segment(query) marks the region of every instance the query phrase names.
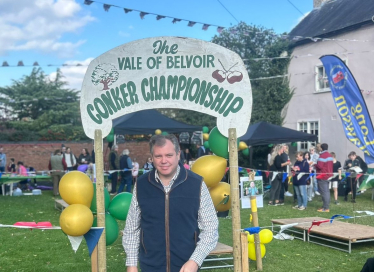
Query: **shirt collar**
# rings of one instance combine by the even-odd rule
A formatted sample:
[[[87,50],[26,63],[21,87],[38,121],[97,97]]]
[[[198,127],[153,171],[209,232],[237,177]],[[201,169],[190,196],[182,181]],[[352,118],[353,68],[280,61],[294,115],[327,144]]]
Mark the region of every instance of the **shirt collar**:
[[[178,165],[177,170],[175,174],[171,180],[170,183],[171,184],[175,181],[178,176],[180,171],[180,167],[178,163]],[[164,184],[160,181],[162,180],[159,178],[158,172],[156,167],[155,172],[155,180],[159,183]]]

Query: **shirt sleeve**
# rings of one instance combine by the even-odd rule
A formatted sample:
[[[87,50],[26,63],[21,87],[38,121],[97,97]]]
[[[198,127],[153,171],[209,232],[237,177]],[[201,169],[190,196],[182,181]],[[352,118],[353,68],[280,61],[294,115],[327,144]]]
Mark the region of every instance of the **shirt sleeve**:
[[[137,196],[136,192],[137,192],[136,185],[135,183],[134,187],[132,199],[126,221],[126,225],[123,233],[122,244],[126,253],[126,266],[137,266],[138,260],[139,247],[140,239],[140,222],[141,216],[140,209],[138,205]]]
[[[130,157],[128,157],[127,160],[127,164],[130,170],[131,168],[132,170],[132,161]]]
[[[218,220],[214,206],[211,197],[207,188],[204,182],[202,184],[200,207],[198,213],[198,226],[200,230],[199,240],[195,249],[193,253],[189,259],[194,261],[198,264],[199,268],[208,254],[215,248],[218,241]]]

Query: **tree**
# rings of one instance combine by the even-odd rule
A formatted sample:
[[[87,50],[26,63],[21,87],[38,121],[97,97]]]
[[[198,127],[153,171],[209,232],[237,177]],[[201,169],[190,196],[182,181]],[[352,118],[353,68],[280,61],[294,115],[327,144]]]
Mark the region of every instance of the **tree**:
[[[103,90],[108,90],[110,85],[114,82],[119,79],[119,74],[115,66],[107,63],[105,63],[97,66],[94,70],[91,76],[91,80],[94,85],[98,85],[100,83],[104,84],[103,85]]]
[[[274,77],[286,74],[289,62],[289,58],[278,58],[285,52],[289,55],[288,48],[288,41],[283,39],[272,30],[266,29],[262,27],[250,26],[242,22],[237,25],[221,32],[220,36],[214,36],[212,42],[227,48],[237,53],[244,61],[247,67],[249,77],[251,81],[253,104],[251,123],[261,121],[265,121],[282,126],[283,118],[280,112],[290,100],[293,93],[289,88],[289,82],[287,77]],[[265,78],[260,80],[259,78]]]
[[[17,136],[16,139],[10,135],[8,140],[65,140],[73,138],[69,136],[75,135],[78,139],[85,138],[80,120],[79,101],[79,97],[77,91],[64,88],[66,84],[62,79],[61,71],[57,70],[57,74],[55,79],[51,80],[43,72],[41,68],[34,68],[30,75],[22,77],[20,80],[13,80],[12,86],[0,87],[0,109],[5,108],[10,112],[11,120],[7,122],[7,127]]]

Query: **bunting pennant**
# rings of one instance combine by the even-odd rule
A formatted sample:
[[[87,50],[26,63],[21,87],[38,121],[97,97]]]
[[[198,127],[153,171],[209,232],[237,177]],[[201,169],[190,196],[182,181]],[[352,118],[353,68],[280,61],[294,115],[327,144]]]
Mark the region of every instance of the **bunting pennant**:
[[[127,15],[127,13],[132,12],[132,9],[130,9],[124,8],[124,11]]]
[[[308,230],[308,234],[309,234],[313,226],[321,226],[319,225],[323,223],[327,223],[331,220],[328,219],[327,220],[315,221],[312,222],[312,224]]]
[[[262,176],[262,171],[261,170],[257,170],[255,176]]]
[[[217,31],[220,35],[224,29],[224,27],[217,27]]]
[[[273,174],[271,181],[273,181],[276,177],[278,174],[278,172],[274,171]]]
[[[172,22],[174,24],[181,21],[181,19],[175,18],[174,18]]]
[[[73,251],[74,249],[75,254],[78,249],[83,239],[83,236],[73,236],[67,235],[71,244]]]
[[[149,14],[149,13],[144,12],[140,12],[140,18],[143,19],[144,19],[145,16]]]
[[[356,181],[360,178],[363,174],[357,174],[356,179]]]
[[[288,176],[288,173],[283,173],[282,179],[282,183],[284,183]]]
[[[260,227],[248,227],[250,228],[245,228],[244,231],[247,231],[251,234],[256,234],[260,232]]]
[[[208,24],[204,24],[202,28],[202,30],[208,30],[208,29],[210,25]]]
[[[270,173],[269,171],[265,171],[265,175],[267,179],[268,178]]]
[[[156,16],[156,20],[164,19],[165,17],[166,16],[158,15]]]
[[[85,5],[90,5],[95,1],[86,0],[84,2]]]
[[[105,228],[91,228],[84,236],[85,239],[88,247],[89,253],[90,258],[91,256],[91,255],[99,240],[104,229]]]
[[[106,12],[108,12],[111,6],[112,5],[107,4],[103,4],[103,7]]]
[[[197,22],[189,21],[188,24],[189,27],[193,27],[196,23]]]
[[[345,219],[349,219],[353,217],[349,216],[337,214],[338,215],[333,215],[330,220],[330,223],[332,223],[335,218],[340,217],[344,218]]]

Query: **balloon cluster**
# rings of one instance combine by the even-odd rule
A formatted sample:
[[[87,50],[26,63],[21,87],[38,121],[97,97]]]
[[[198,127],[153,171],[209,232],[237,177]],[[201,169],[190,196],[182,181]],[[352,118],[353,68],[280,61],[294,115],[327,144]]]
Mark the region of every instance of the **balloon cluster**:
[[[217,127],[213,128],[208,135],[209,130],[208,127],[203,127],[204,148],[209,148],[215,155],[206,155],[198,158],[192,166],[191,170],[196,173],[202,176],[209,190],[216,211],[221,212],[228,211],[231,207],[231,202],[229,198],[230,194],[230,185],[225,182],[220,182],[225,174],[227,165],[227,159],[229,155],[228,148],[228,138],[224,136],[218,131]]]
[[[114,141],[114,129],[112,128],[110,132],[107,136],[106,139],[108,142],[109,143],[110,143]]]
[[[260,243],[261,251],[261,258],[263,258],[264,257],[266,253],[266,249],[265,244],[269,243],[272,241],[273,237],[273,232],[268,229],[264,229],[259,232]],[[256,260],[256,255],[254,239],[254,234],[249,234],[247,231],[248,247],[248,257],[252,260]]]
[[[73,236],[81,236],[89,231],[93,222],[93,215],[89,207],[90,207],[93,196],[94,189],[91,181],[89,177],[80,171],[73,171],[64,175],[60,181],[59,187],[59,191],[62,198],[69,206],[65,209],[63,211],[60,216],[60,225],[63,232],[68,235]]]
[[[105,212],[106,210],[105,219],[106,241],[106,246],[113,244],[117,240],[119,232],[119,227],[116,219],[121,220],[126,220],[129,208],[131,203],[132,195],[131,193],[125,192],[118,194],[110,201],[110,196],[107,188],[104,188],[104,192]],[[95,193],[91,203],[91,211],[95,213],[97,212],[96,201],[96,184],[94,184],[94,189]],[[97,227],[97,218],[94,218],[92,226]]]
[[[97,213],[96,198],[96,184],[92,182],[88,176],[82,172],[78,171],[71,171],[63,176],[60,182],[59,187],[60,194],[63,200],[70,205],[60,214],[60,225],[63,232],[68,235],[73,236],[81,236],[88,232],[92,226],[97,226],[97,219],[92,215]],[[105,216],[106,240],[106,245],[109,245],[115,242],[118,237],[119,229],[116,219],[121,220],[126,220],[127,215],[133,194],[127,192],[118,194],[110,202],[110,196],[108,190],[104,187],[104,199],[106,215]]]

